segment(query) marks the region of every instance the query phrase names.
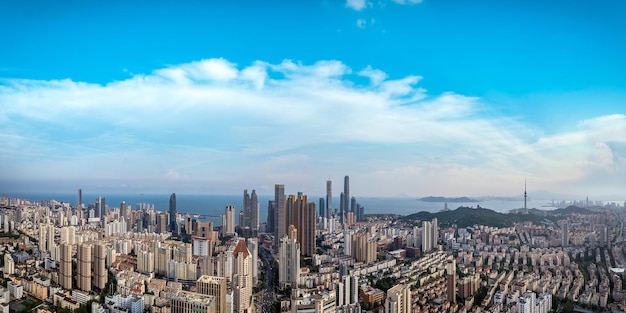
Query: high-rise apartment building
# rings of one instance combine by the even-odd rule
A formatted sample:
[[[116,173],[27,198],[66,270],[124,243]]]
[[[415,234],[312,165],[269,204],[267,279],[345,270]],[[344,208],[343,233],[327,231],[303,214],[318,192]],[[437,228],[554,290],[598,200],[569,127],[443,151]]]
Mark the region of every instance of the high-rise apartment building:
[[[126,201],[122,201],[122,202],[120,205],[120,221],[122,218],[126,221],[129,222],[129,215],[127,206],[125,202]]]
[[[176,233],[178,232],[177,217],[176,198],[176,194],[172,193],[169,199],[169,212],[170,216],[169,217],[169,229],[172,233]]]
[[[173,295],[170,301],[170,313],[187,313],[210,312],[216,312],[216,300],[214,296],[204,295],[196,293],[180,291]]]
[[[285,216],[285,200],[286,202],[285,194],[284,185],[280,184],[276,184],[275,187],[274,212],[274,220],[275,238],[275,242],[277,246],[280,240],[286,233],[287,226]]]
[[[227,283],[227,279],[224,277],[220,277],[204,275],[197,280],[196,285],[196,291],[201,294],[206,295],[214,296],[216,301],[215,302],[216,306],[215,311],[217,313],[226,313],[226,303]]]
[[[93,286],[100,289],[100,290],[104,290],[108,281],[108,275],[106,265],[107,252],[108,250],[106,245],[102,242],[98,242],[93,245],[92,255],[93,259],[92,260],[93,282]]]
[[[237,244],[233,252],[235,268],[233,274],[233,286],[234,305],[233,312],[242,313],[253,312],[254,307],[252,290],[253,286],[252,281],[252,257],[243,239],[240,239]]]
[[[222,236],[230,236],[234,235],[235,231],[235,207],[230,205],[225,207],[225,212],[223,216],[222,214]]]
[[[92,282],[92,243],[85,242],[78,245],[77,252],[77,288],[84,291],[89,292],[92,290],[91,284]]]
[[[297,288],[300,274],[300,245],[295,238],[290,238],[285,236],[280,240],[279,249],[279,284],[280,288]]]
[[[59,278],[59,283],[61,287],[67,290],[72,290],[72,245],[65,243],[61,243],[60,247]]]
[[[561,246],[565,247],[569,245],[569,226],[567,221],[565,221],[561,226]]]
[[[409,287],[403,284],[398,284],[388,290],[387,294],[387,298],[385,302],[385,313],[411,313],[411,292]]]
[[[447,263],[445,268],[446,272],[447,299],[448,301],[452,303],[456,303],[456,267],[455,260],[453,259]]]
[[[358,262],[371,263],[376,261],[377,251],[377,246],[376,242],[370,239],[367,233],[358,233],[353,235],[352,236],[352,246],[351,244],[352,255]]]
[[[308,196],[300,194],[297,196],[293,195],[289,195],[286,202],[286,213],[287,225],[293,225],[297,230],[297,239],[300,244],[302,255],[307,256],[313,256],[315,253],[315,235],[316,215],[315,202],[308,202]]]

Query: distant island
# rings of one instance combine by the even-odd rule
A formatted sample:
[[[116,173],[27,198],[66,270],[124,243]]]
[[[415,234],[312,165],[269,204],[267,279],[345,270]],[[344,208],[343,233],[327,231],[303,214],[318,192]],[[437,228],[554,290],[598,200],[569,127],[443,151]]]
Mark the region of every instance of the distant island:
[[[447,197],[440,197],[428,196],[430,197],[425,197],[418,199],[419,201],[428,202],[440,202],[457,203],[478,202],[480,201],[466,197],[451,197],[453,198]]]

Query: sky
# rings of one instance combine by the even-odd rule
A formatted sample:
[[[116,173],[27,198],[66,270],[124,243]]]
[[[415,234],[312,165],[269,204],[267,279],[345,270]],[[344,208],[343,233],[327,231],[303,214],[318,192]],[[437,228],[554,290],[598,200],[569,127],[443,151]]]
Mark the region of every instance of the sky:
[[[96,3],[81,1],[26,1],[0,0],[0,161],[0,192],[73,192],[78,188],[95,193],[145,193],[238,194],[245,188],[271,195],[275,183],[283,183],[289,193],[325,194],[326,179],[333,180],[336,195],[341,191],[343,176],[350,175],[351,194],[362,196],[505,196],[522,194],[525,180],[530,194],[540,191],[606,200],[626,201],[626,1],[493,1],[402,0],[294,1],[111,1]]]

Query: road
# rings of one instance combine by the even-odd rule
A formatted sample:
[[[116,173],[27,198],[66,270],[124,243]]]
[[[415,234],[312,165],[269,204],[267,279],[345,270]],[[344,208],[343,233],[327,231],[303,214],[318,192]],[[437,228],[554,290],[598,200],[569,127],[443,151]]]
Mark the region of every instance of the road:
[[[271,313],[271,307],[274,301],[274,259],[270,251],[264,248],[260,248],[259,253],[266,267],[266,276],[265,274],[266,281],[265,288],[262,300],[261,313]]]

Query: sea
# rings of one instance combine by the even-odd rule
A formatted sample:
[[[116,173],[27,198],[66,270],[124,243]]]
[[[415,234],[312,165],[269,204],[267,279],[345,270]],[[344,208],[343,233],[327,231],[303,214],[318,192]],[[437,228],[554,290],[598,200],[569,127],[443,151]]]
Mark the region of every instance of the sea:
[[[224,213],[224,208],[229,205],[233,205],[239,212],[243,202],[243,195],[206,195],[176,194],[177,212],[204,215],[205,219],[212,220],[216,226],[221,224],[220,215]],[[422,201],[418,198],[404,197],[356,197],[358,203],[364,207],[365,214],[390,214],[407,215],[423,211],[435,213],[446,209],[446,202],[430,202]],[[105,203],[111,208],[118,208],[123,201],[134,208],[140,203],[153,204],[156,210],[164,211],[169,209],[169,200],[170,194],[90,194],[82,193],[82,200],[83,204],[95,203],[99,195],[105,198]],[[502,213],[507,213],[513,209],[523,208],[524,204],[523,198],[502,200],[487,199],[476,202],[453,202],[447,203],[447,209],[452,210],[462,206],[487,208]],[[77,194],[12,193],[6,195],[10,198],[26,199],[32,202],[37,202],[55,200],[59,202],[65,202],[75,205],[77,201]],[[267,218],[268,201],[273,200],[274,195],[257,195],[260,206],[259,218],[261,223],[265,222]],[[529,199],[526,207],[547,210],[557,209],[549,200],[543,200]],[[333,208],[339,208],[339,198],[333,198]],[[309,196],[310,201],[314,201],[319,204],[319,196]],[[238,220],[238,213],[235,218]]]

